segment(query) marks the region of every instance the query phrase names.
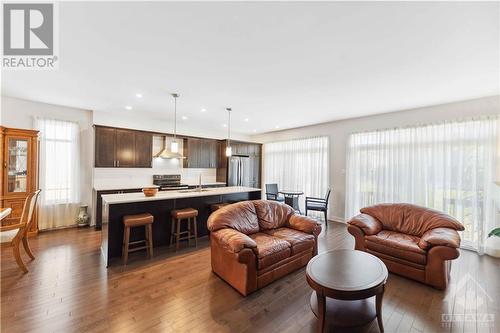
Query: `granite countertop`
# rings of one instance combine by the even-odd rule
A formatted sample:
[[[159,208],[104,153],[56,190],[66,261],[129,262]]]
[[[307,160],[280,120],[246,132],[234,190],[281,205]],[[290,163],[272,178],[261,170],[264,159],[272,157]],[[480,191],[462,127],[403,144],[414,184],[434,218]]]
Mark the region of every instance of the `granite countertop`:
[[[152,197],[147,197],[141,192],[136,193],[110,194],[102,195],[103,204],[106,205],[150,201],[165,200],[182,198],[197,197],[220,195],[248,192],[261,191],[261,189],[259,188],[233,186],[231,187],[225,187],[206,189],[202,191],[196,190],[165,191],[161,191]]]

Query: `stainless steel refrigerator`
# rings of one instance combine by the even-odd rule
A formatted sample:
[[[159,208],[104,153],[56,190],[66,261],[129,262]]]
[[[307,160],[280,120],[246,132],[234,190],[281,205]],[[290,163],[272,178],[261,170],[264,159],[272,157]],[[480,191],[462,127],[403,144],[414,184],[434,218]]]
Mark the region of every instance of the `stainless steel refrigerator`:
[[[231,156],[228,162],[229,163],[228,168],[228,186],[243,186],[250,187],[250,158],[247,156]]]

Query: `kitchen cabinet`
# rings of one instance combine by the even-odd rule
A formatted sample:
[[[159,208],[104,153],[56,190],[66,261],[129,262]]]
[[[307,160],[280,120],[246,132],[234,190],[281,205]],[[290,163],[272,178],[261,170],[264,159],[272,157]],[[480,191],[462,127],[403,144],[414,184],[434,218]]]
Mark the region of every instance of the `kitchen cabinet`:
[[[97,230],[101,230],[102,228],[103,219],[102,202],[102,195],[108,194],[112,194],[133,193],[142,192],[142,189],[134,188],[136,189],[107,190],[103,190],[95,191],[94,202],[94,206],[96,207],[95,222],[95,229]]]
[[[38,131],[1,127],[0,125],[0,154],[2,170],[0,174],[0,207],[13,209],[11,214],[2,221],[2,225],[18,224],[21,216],[25,200],[28,194],[38,190]],[[36,211],[33,217],[34,221],[29,232],[34,233],[38,232],[37,215]]]
[[[145,132],[135,132],[135,167],[143,167],[148,168],[152,166],[152,134]]]
[[[116,131],[114,128],[100,127],[95,127],[95,167],[114,167],[116,160],[115,152],[116,138]]]
[[[216,140],[196,138],[185,138],[183,148],[184,146],[184,155],[186,158],[183,163],[185,168],[217,168],[218,164],[218,144]]]
[[[248,155],[249,153],[249,145],[244,143],[236,143],[236,142],[231,144],[232,148],[232,154],[235,155]]]
[[[185,158],[183,162],[184,169],[185,168],[197,168],[199,163],[200,155],[200,139],[192,138],[188,138],[190,139],[184,139],[183,150],[184,150],[183,155]]]
[[[152,134],[147,132],[107,127],[95,126],[95,167],[151,168],[152,164]]]
[[[118,129],[116,129],[115,134],[116,140],[115,149],[116,167],[135,167],[135,135],[134,131]]]

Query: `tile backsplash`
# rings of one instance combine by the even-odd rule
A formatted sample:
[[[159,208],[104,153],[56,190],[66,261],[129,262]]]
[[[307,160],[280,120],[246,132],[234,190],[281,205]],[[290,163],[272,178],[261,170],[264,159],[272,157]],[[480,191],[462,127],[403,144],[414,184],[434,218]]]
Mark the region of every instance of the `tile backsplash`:
[[[152,184],[152,176],[155,174],[180,174],[182,178],[182,183],[189,184],[197,184],[201,173],[203,183],[210,183],[216,181],[216,169],[205,169],[183,168],[181,163],[179,167],[178,160],[166,160],[155,158],[153,164],[153,168],[94,168],[94,188],[99,189],[140,188]]]

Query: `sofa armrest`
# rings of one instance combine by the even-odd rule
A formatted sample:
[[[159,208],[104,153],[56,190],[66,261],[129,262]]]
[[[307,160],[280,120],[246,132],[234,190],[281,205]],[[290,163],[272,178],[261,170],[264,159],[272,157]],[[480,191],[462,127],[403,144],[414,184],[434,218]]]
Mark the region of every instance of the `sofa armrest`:
[[[244,248],[253,248],[258,247],[254,240],[242,233],[233,229],[227,228],[223,228],[211,233],[210,237],[214,238],[224,247],[228,249],[234,253],[238,253]]]
[[[321,233],[321,226],[318,222],[311,218],[304,216],[295,214],[290,216],[288,223],[288,226],[293,229],[317,236]]]
[[[445,246],[455,248],[459,248],[461,240],[459,235],[457,231],[453,229],[440,227],[442,228],[438,228],[432,229],[424,233],[419,242],[418,245],[421,249],[427,250],[434,246]]]
[[[349,225],[353,225],[359,228],[363,231],[365,235],[374,235],[380,232],[383,228],[382,224],[379,220],[375,218],[370,215],[362,213],[354,217],[347,222]]]

